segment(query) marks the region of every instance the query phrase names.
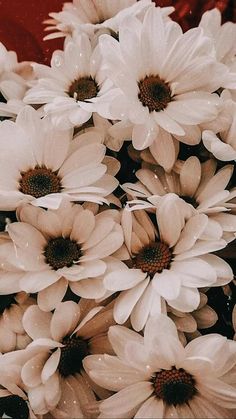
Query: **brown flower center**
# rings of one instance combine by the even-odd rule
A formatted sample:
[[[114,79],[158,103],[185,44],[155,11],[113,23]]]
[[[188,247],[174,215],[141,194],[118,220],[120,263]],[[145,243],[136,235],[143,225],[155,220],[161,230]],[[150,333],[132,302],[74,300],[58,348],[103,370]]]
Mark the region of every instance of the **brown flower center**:
[[[46,263],[48,264],[55,270],[65,267],[70,267],[74,264],[77,264],[79,260],[82,255],[81,249],[78,243],[68,238],[60,237],[49,240],[44,250],[44,255],[46,259]]]
[[[81,77],[80,79],[74,80],[70,87],[68,92],[69,96],[77,100],[78,101],[85,101],[92,98],[97,96],[98,90],[98,86],[94,79],[90,77]]]
[[[156,273],[161,272],[165,269],[169,269],[172,257],[172,253],[168,246],[164,243],[159,241],[158,242],[154,242],[142,248],[141,250],[133,260],[133,267],[142,270],[143,272],[147,272],[150,276],[154,276]]]
[[[177,369],[173,366],[171,370],[162,370],[159,372],[157,372],[153,380],[153,384],[156,397],[162,399],[169,405],[180,405],[185,403],[192,399],[197,392],[195,385],[195,381],[193,377],[187,372],[183,369]]]
[[[66,346],[61,348],[61,355],[58,367],[60,374],[64,377],[80,372],[82,368],[82,361],[89,353],[88,349],[88,345],[86,341],[76,336],[69,337],[68,336],[63,339],[62,343]]]
[[[52,170],[45,167],[40,167],[36,166],[36,167],[25,172],[21,172],[21,178],[19,182],[19,189],[23,194],[34,196],[35,198],[39,198],[48,194],[60,192],[61,188],[61,181],[56,172],[53,172]]]
[[[159,76],[155,76],[151,75],[146,77],[138,83],[139,88],[139,92],[138,97],[142,104],[148,107],[150,112],[154,111],[158,112],[165,109],[171,100],[171,91],[169,85],[162,80]]]

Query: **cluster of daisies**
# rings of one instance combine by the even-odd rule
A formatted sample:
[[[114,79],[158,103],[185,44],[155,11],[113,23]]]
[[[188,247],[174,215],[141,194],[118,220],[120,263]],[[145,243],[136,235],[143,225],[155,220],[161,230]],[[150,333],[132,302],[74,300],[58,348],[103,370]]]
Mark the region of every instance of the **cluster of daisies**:
[[[233,311],[231,339],[208,331],[217,321],[217,313],[208,304],[207,292],[213,287],[222,287],[230,296],[235,278],[226,253],[236,238],[236,193],[234,167],[236,156],[236,24],[229,22],[222,25],[220,11],[214,9],[204,14],[198,27],[184,32],[170,17],[173,7],[159,8],[149,0],[75,0],[65,4],[61,13],[51,13],[46,30],[50,32],[46,39],[65,37],[64,48],[53,53],[50,66],[18,61],[15,53],[0,45],[0,207],[1,215],[0,252],[0,417],[17,419],[86,418],[232,418],[236,416],[236,343],[234,336],[236,325],[236,307]]]

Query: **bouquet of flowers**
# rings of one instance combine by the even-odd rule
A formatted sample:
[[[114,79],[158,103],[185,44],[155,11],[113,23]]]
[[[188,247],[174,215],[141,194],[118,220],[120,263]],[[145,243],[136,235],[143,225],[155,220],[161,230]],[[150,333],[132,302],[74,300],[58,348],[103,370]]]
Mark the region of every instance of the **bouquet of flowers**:
[[[16,54],[0,44],[0,199],[1,221],[0,248],[0,416],[18,419],[45,418],[233,418],[236,414],[236,308],[233,309],[236,223],[236,184],[234,166],[236,158],[236,24],[229,22],[222,24],[220,10],[213,9],[204,13],[198,27],[184,31],[171,17],[172,7],[158,7],[150,0],[75,0],[64,4],[62,12],[49,14],[46,39],[64,37],[64,49],[54,51],[50,65],[17,61]],[[226,327],[222,332],[213,328],[222,313],[207,302],[217,289],[227,300],[229,315]]]

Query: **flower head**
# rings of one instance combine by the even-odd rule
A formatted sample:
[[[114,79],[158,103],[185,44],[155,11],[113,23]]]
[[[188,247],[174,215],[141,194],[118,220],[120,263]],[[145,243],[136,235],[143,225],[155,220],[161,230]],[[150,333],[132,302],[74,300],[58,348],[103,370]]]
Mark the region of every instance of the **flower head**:
[[[77,295],[82,295],[86,298],[100,298],[106,293],[100,277],[106,270],[106,258],[120,248],[123,242],[123,235],[121,227],[116,220],[116,211],[109,215],[109,210],[95,216],[92,212],[79,205],[73,205],[66,202],[57,210],[46,210],[28,205],[18,210],[20,221],[8,225],[8,232],[11,240],[8,240],[1,245],[1,263],[2,269],[1,273],[0,288],[2,294],[10,294],[21,290],[31,293],[38,293],[38,305],[44,310],[49,311],[56,307],[57,303],[61,301],[66,292],[68,284]]]
[[[10,210],[16,209],[20,204],[29,202],[36,206],[42,206],[48,208],[58,208],[63,198],[73,201],[88,201],[103,202],[105,196],[111,193],[116,187],[118,183],[114,177],[107,174],[107,168],[103,161],[106,149],[101,143],[100,135],[96,133],[92,135],[86,134],[79,137],[72,143],[72,130],[57,130],[47,118],[41,120],[38,114],[30,107],[25,107],[18,115],[15,123],[11,121],[4,121],[0,127],[0,137],[1,151],[0,162],[1,166],[0,195],[0,203],[1,209]]]
[[[215,334],[200,337],[195,339],[184,347],[179,341],[177,331],[172,321],[163,314],[149,320],[144,331],[144,337],[123,327],[117,326],[111,327],[108,335],[114,350],[117,356],[99,355],[85,358],[84,365],[91,378],[98,384],[117,393],[100,403],[100,418],[127,417],[141,418],[146,417],[152,418],[189,417],[195,418],[231,417],[235,404],[236,391],[232,376],[236,361],[236,344],[219,335]]]

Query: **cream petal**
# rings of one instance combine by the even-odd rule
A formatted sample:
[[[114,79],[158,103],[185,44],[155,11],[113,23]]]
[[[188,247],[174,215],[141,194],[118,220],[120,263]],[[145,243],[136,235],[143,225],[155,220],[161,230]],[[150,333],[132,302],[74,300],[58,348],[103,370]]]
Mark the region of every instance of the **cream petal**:
[[[201,260],[202,259],[211,265],[215,271],[217,276],[217,280],[216,284],[223,285],[227,284],[229,282],[233,279],[233,274],[232,269],[228,263],[222,259],[215,255],[209,254],[201,256]]]
[[[1,320],[0,318],[0,351],[3,353],[7,352],[14,351],[16,346],[16,335],[12,330],[8,329],[7,325],[2,318]]]
[[[20,285],[24,291],[30,293],[34,293],[40,291],[53,284],[59,279],[58,275],[56,271],[50,270],[43,270],[45,271],[35,272],[31,272],[27,273],[22,277],[20,281]]]
[[[98,244],[91,248],[87,250],[85,256],[86,260],[91,260],[95,259],[104,258],[110,255],[120,248],[123,243],[123,236],[121,228],[117,231],[112,231],[108,236],[101,240]],[[81,261],[83,258],[82,256]]]
[[[163,418],[164,416],[164,404],[162,400],[158,399],[154,396],[152,396],[145,402],[143,404],[134,417],[134,419],[140,419],[144,418],[144,417],[148,419],[159,418]]]
[[[139,334],[123,326],[119,326],[115,325],[117,326],[112,326],[109,328],[108,335],[109,341],[110,341],[116,355],[121,359],[125,359],[125,347],[128,341],[143,344],[143,337]]]
[[[25,273],[18,272],[20,273],[14,272],[1,272],[0,277],[0,294],[3,295],[20,292],[22,289],[20,285],[20,280],[24,274]]]
[[[149,120],[144,124],[134,125],[132,133],[132,140],[134,148],[138,150],[142,150],[146,148],[151,145],[156,138],[158,133],[158,127],[156,123],[150,117]]]
[[[176,157],[175,149],[174,140],[170,134],[162,129],[160,129],[158,134],[154,142],[150,145],[150,149],[151,153],[159,165],[160,165],[168,172],[171,170],[176,160],[177,155]]]
[[[171,300],[177,298],[179,294],[181,286],[181,275],[174,271],[164,269],[160,274],[156,273],[152,281],[152,285],[156,292],[160,295],[167,300]]]
[[[93,213],[89,210],[84,210],[79,213],[75,218],[73,223],[72,230],[70,235],[70,239],[73,240],[77,241],[78,243],[82,243],[86,242],[91,235],[91,234],[95,227],[95,218]]]
[[[46,211],[44,211],[38,212],[37,223],[39,230],[43,231],[44,234],[50,236],[48,237],[53,237],[60,236],[62,232],[61,223],[61,221],[56,213],[50,210]]]
[[[221,239],[222,240],[210,240],[212,241],[198,240],[196,243],[191,249],[176,256],[175,255],[175,260],[179,260],[177,261],[183,260],[208,253],[209,252],[213,252],[221,249],[227,246],[225,245],[227,244],[225,240]]]
[[[33,410],[36,414],[46,414],[48,411],[48,409],[45,402],[44,391],[44,387],[45,386],[41,385],[36,387],[28,389],[28,397],[30,405]]]
[[[42,380],[41,379],[41,373],[43,369],[44,365],[47,360],[48,356],[49,356],[47,352],[42,352],[33,357],[28,361],[25,363],[22,369],[21,373],[21,377],[25,385],[31,388],[35,387],[41,384]]]
[[[51,335],[54,340],[60,341],[74,330],[79,320],[80,314],[79,305],[72,301],[67,301],[59,304],[56,308],[53,314],[50,326]]]
[[[199,185],[201,178],[201,166],[200,162],[198,158],[194,156],[191,156],[186,160],[181,169],[180,175],[181,195],[185,196],[189,196],[192,197],[195,193]]]
[[[57,304],[61,302],[66,292],[68,283],[66,279],[64,278],[60,278],[57,282],[38,292],[37,301],[39,308],[43,311],[52,311],[57,305]]]
[[[231,409],[235,409],[236,389],[231,386],[225,383],[221,380],[214,378],[211,379],[207,377],[203,384],[202,382],[201,385],[201,390],[204,395],[211,400],[213,398],[216,404],[220,405],[221,407]]]
[[[70,282],[70,287],[73,292],[77,295],[83,298],[92,299],[98,299],[102,298],[105,294],[106,291],[103,285],[103,280],[100,278],[95,278],[89,279],[90,278],[82,280],[81,280],[77,282]]]
[[[119,291],[126,290],[132,288],[138,284],[146,278],[147,274],[143,272],[139,269],[122,269],[124,270],[113,271],[104,276],[104,284],[105,288],[111,291]]]
[[[175,245],[179,238],[181,231],[183,227],[183,220],[184,214],[181,213],[181,208],[179,204],[179,198],[174,194],[169,194],[164,197],[157,208],[156,214],[157,218],[158,225],[161,237],[161,240],[168,244],[170,248]]]
[[[37,305],[33,305],[28,308],[24,314],[22,321],[24,328],[27,333],[32,339],[45,338],[51,338],[50,328],[50,324],[52,316],[52,314],[50,313],[45,312],[41,311],[39,307]]]
[[[114,220],[113,219],[109,217],[105,217],[101,218],[95,217],[96,222],[95,227],[91,234],[87,239],[87,240],[83,245],[83,249],[87,250],[88,249],[96,245],[100,242],[102,237],[106,237],[112,230],[115,224]]]
[[[200,204],[206,199],[208,199],[213,196],[222,191],[225,189],[232,175],[233,171],[233,167],[232,165],[228,165],[226,166],[225,166],[214,175],[209,181],[205,187],[201,192],[200,194],[197,194],[196,198]]]
[[[194,288],[190,288],[182,286],[180,289],[179,295],[176,299],[168,300],[167,301],[170,306],[180,311],[186,312],[190,312],[197,309],[198,306],[200,301],[200,296],[198,290]]]
[[[114,317],[117,323],[120,324],[124,323],[128,318],[132,311],[135,305],[141,296],[148,285],[149,281],[149,277],[134,287],[128,290],[124,291],[117,297],[114,308]]]
[[[102,414],[109,414],[109,412],[115,411],[118,415],[122,414],[126,417],[125,413],[134,408],[139,406],[139,404],[146,400],[153,392],[153,388],[150,382],[138,382],[120,391],[114,395],[109,398],[105,400],[101,403],[100,408]]]
[[[175,273],[177,273],[181,279],[182,285],[192,287],[198,287],[205,286],[213,284],[216,280],[216,273],[213,266],[206,261],[200,258],[191,258],[186,260],[173,262],[171,267]]]
[[[43,384],[45,384],[48,379],[56,372],[59,362],[61,354],[61,351],[59,347],[55,352],[54,351],[45,363],[41,372],[41,379]]]
[[[174,253],[176,254],[180,254],[187,251],[192,248],[196,241],[200,238],[206,227],[208,222],[208,217],[204,214],[196,214],[188,220],[185,226],[180,235],[180,237],[174,249]]]
[[[131,314],[131,323],[134,330],[139,331],[143,329],[146,323],[149,316],[151,307],[154,300],[156,296],[155,294],[156,294],[152,287],[153,286],[148,286],[139,300],[136,304]]]
[[[4,320],[8,326],[8,328],[14,332],[19,334],[23,334],[24,333],[24,329],[22,324],[23,310],[19,305],[13,304],[11,306],[2,313]]]
[[[64,176],[73,171],[81,167],[89,165],[94,166],[101,162],[103,160],[105,153],[105,146],[98,143],[85,145],[86,143],[72,153],[66,160],[62,166],[59,172],[59,176]]]
[[[43,249],[47,242],[43,235],[34,227],[30,225],[23,222],[15,222],[17,223],[13,223],[9,224],[7,229],[10,236],[14,243],[23,250],[25,250],[29,251],[33,247],[36,251],[36,248],[39,252]]]
[[[61,397],[61,389],[59,377],[57,373],[55,373],[46,381],[45,386],[45,400],[50,409],[50,410],[58,405],[58,403]]]

